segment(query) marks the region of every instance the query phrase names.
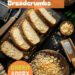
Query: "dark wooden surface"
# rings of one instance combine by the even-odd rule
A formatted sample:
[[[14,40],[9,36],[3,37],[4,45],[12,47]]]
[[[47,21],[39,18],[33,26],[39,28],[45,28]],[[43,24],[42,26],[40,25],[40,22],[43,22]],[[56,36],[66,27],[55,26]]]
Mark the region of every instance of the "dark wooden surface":
[[[69,38],[69,37],[65,37],[61,35],[58,34],[59,30],[59,28],[58,28],[56,29],[55,29],[51,35],[51,36],[48,37],[44,42],[38,49],[38,50],[47,49],[53,49],[57,51],[58,50],[66,59],[69,65],[70,69],[70,75],[71,75],[71,72],[72,74],[75,70],[72,65],[71,62],[70,64],[66,56],[66,55],[63,50],[60,44],[58,43],[56,44],[54,40],[56,40],[58,42],[63,39],[68,38]],[[7,57],[3,54],[0,52],[0,62],[3,63],[3,64],[7,70],[7,67],[12,61],[13,60]],[[54,10],[58,11],[62,13],[68,10],[70,10],[74,12],[75,12],[75,3],[74,5],[67,7],[64,9],[56,9]],[[75,31],[74,34],[71,36],[70,37],[72,39],[75,44]],[[0,36],[0,40],[3,38],[6,33],[1,37]],[[50,38],[54,36],[54,39]],[[4,24],[0,22],[2,25]],[[24,12],[24,9],[23,10]],[[15,10],[15,12],[16,12],[16,11]],[[7,31],[8,31],[8,30],[7,29]],[[7,59],[6,60],[6,58],[7,58]]]

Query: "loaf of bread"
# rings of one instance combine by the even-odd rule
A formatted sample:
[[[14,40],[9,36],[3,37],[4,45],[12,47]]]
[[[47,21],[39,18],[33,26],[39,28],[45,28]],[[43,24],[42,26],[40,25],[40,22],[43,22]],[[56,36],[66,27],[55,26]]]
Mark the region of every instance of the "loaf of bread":
[[[36,13],[34,9],[29,9],[31,10],[28,10],[27,14],[29,18],[33,24],[34,27],[41,33],[46,33],[47,32],[49,28],[40,18]]]
[[[16,60],[21,60],[19,59],[23,58],[23,53],[20,51],[12,44],[8,41],[4,41],[1,46],[1,51],[6,55]]]
[[[32,27],[29,22],[25,19],[25,20],[22,25],[22,29],[24,34],[27,39],[31,44],[35,45],[40,42],[40,39],[38,35]]]
[[[38,10],[43,17],[50,23],[52,23],[49,25],[55,25],[56,23],[56,19],[52,16],[53,15],[44,8],[39,8]]]
[[[26,41],[27,40],[24,40],[20,30],[18,27],[12,27],[11,31],[10,29],[10,34],[13,40],[16,44],[17,46],[23,50],[27,50],[31,47],[30,46]]]

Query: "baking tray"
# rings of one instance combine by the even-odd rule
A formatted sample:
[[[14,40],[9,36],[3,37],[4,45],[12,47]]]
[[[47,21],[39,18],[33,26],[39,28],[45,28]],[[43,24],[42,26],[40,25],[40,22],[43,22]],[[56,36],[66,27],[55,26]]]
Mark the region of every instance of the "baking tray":
[[[34,46],[31,47],[33,48],[31,48],[26,52],[24,52],[24,56],[25,55],[23,59],[21,60],[28,60],[32,55],[36,50],[37,52],[37,49],[41,46],[44,41],[52,32],[53,31],[58,27],[60,27],[58,25],[60,24],[61,20],[62,20],[60,15],[55,12],[54,10],[50,9],[47,10],[50,11],[55,18],[56,18],[57,22],[56,26],[51,29],[49,29],[49,30],[45,35],[41,34],[43,35],[40,35],[41,41],[40,43]],[[1,44],[0,42],[1,45],[3,41],[7,40],[11,41],[10,34],[9,33],[10,29],[14,26],[19,26],[19,28],[21,24],[26,17],[27,19],[26,13],[29,9],[25,10],[24,12],[20,17],[12,26],[4,36],[1,40]],[[3,54],[4,58],[5,59],[9,58]],[[8,59],[13,60],[11,58]],[[2,59],[3,59],[3,58],[2,57]]]

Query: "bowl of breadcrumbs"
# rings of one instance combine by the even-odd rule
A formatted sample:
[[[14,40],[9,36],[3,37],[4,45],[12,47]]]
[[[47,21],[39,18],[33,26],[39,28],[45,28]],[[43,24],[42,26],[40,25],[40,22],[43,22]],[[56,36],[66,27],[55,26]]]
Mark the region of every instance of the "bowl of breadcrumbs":
[[[51,50],[47,50],[49,49],[45,50],[42,50],[37,53],[33,56],[33,58],[30,63],[31,66],[33,70],[34,75],[69,75],[69,67],[65,58],[59,53],[55,51]]]

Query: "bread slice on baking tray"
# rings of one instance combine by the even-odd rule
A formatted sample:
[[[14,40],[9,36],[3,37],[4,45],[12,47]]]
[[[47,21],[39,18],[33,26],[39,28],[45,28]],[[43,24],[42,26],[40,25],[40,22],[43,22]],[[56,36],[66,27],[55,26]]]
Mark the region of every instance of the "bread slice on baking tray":
[[[25,19],[22,25],[22,29],[25,36],[30,43],[34,45],[38,44],[40,42],[40,38],[36,32],[32,27],[30,23],[29,24],[28,20]]]
[[[10,34],[12,38],[12,39],[17,46],[23,50],[28,50],[30,47],[31,46],[27,43],[25,39],[23,39],[23,37],[19,28],[15,26],[16,27],[12,27],[11,31],[10,29]]]
[[[56,20],[51,13],[46,10],[48,9],[43,8],[39,8],[38,10],[43,17],[50,23],[50,26],[54,26],[56,24]]]
[[[16,60],[21,60],[19,59],[23,58],[23,53],[17,49],[14,45],[7,41],[4,41],[1,46],[1,51],[6,55]]]

